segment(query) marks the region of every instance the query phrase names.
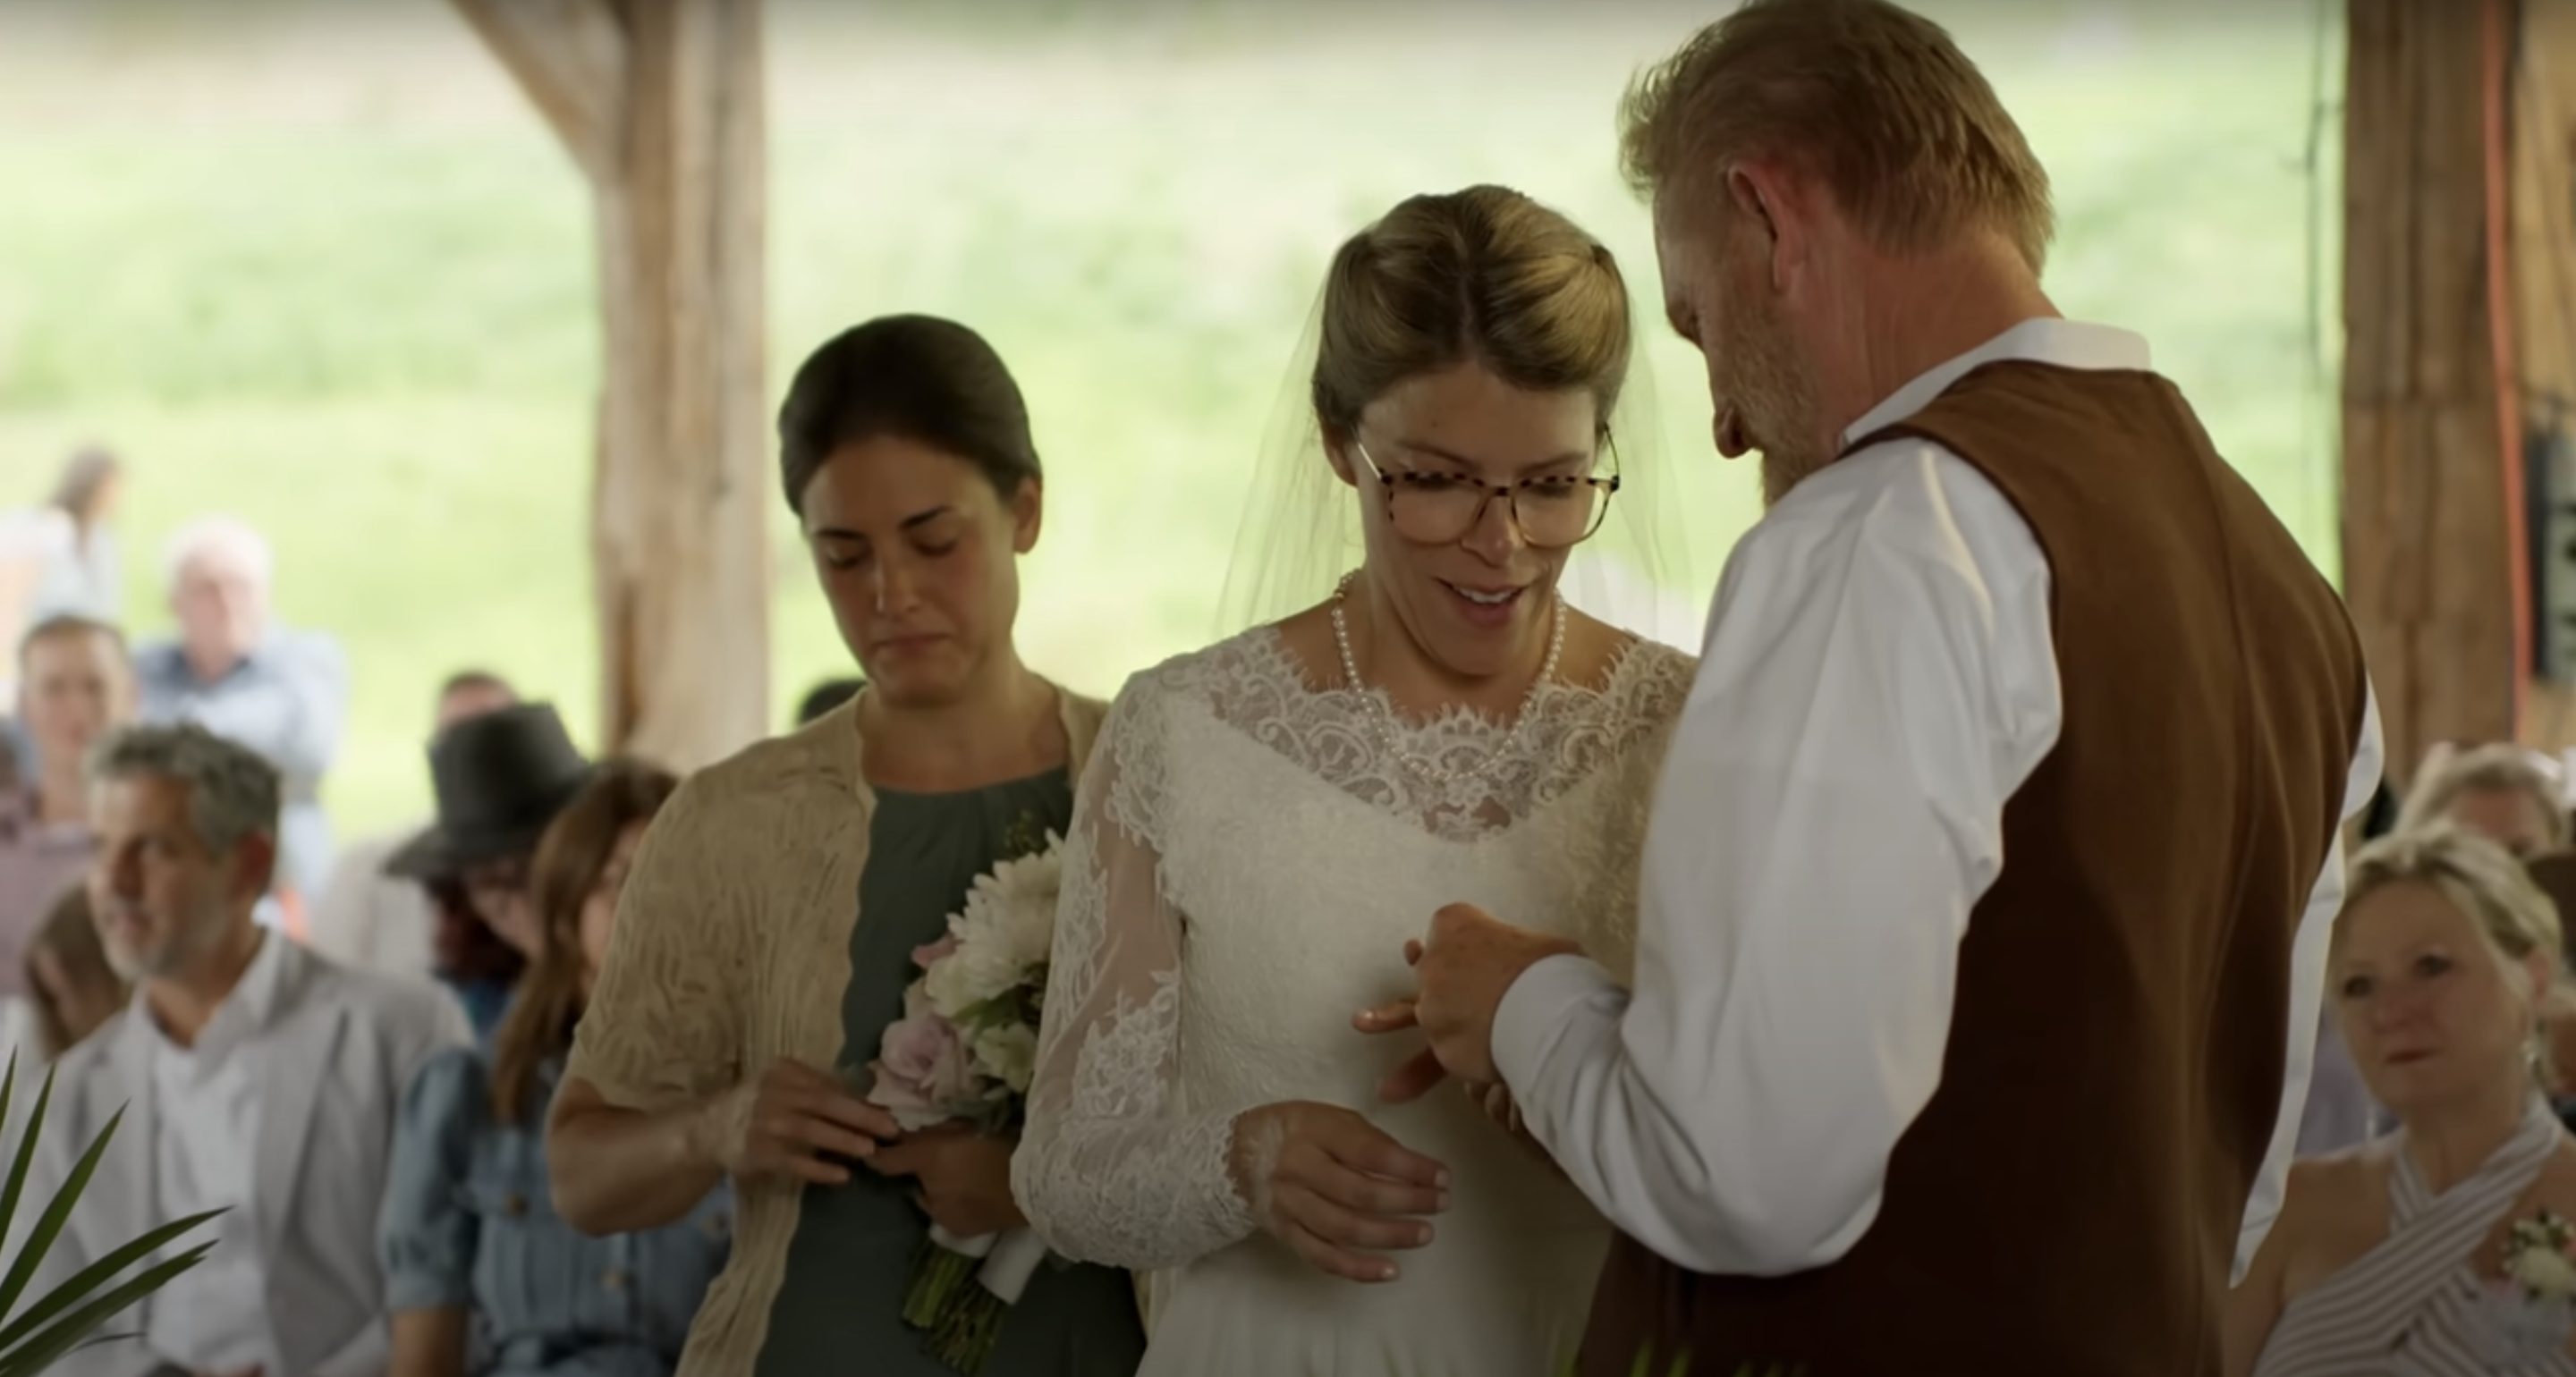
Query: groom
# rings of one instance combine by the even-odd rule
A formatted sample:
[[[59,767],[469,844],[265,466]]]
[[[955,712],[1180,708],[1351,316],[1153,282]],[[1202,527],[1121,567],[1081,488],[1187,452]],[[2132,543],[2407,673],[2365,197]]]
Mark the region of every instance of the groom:
[[[1700,673],[1664,767],[1644,863],[1633,991],[1568,946],[1462,907],[1441,912],[1418,959],[1418,1003],[1362,1017],[1364,1028],[1421,1022],[1435,1055],[1389,1081],[1391,1098],[1421,1093],[1438,1074],[1507,1086],[1532,1132],[1621,1232],[1599,1287],[1581,1368],[1592,1377],[1664,1372],[1685,1351],[1693,1377],[1777,1365],[1822,1377],[1886,1374],[2216,1374],[2220,1302],[2278,1213],[2321,1000],[2325,939],[2341,895],[2339,829],[2377,785],[2378,727],[2357,642],[2336,594],[2210,441],[2136,335],[2060,319],[2038,282],[2053,223],[2046,176],[1989,86],[1939,27],[1880,0],[1756,0],[1697,36],[1631,92],[1624,115],[1626,172],[1651,200],[1670,322],[1706,356],[1722,454],[1760,450],[1768,514],[1737,546],[1713,605]]]

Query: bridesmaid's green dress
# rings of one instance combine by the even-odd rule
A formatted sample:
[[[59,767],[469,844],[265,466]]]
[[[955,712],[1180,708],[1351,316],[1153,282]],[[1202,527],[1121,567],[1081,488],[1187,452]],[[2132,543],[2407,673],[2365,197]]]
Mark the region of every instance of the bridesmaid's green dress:
[[[929,795],[878,790],[851,945],[852,977],[844,998],[844,1066],[861,1066],[874,1058],[884,1029],[901,1016],[903,991],[916,976],[910,953],[938,939],[976,879],[1000,862],[1040,849],[1046,832],[1066,833],[1073,805],[1069,775],[1059,771],[962,793]],[[908,1178],[885,1178],[859,1165],[845,1186],[807,1188],[757,1368],[757,1377],[954,1377],[899,1315],[914,1258],[928,1227]],[[1130,1277],[1125,1271],[1049,1259],[1006,1315],[984,1377],[1133,1377],[1145,1342]]]

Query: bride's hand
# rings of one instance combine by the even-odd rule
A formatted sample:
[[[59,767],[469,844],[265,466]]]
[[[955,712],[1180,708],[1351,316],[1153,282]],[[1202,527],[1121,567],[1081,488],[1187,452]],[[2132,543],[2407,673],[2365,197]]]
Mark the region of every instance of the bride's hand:
[[[1432,1226],[1421,1217],[1446,1209],[1448,1172],[1440,1162],[1411,1151],[1355,1111],[1315,1102],[1284,1102],[1249,1110],[1236,1119],[1227,1165],[1234,1185],[1261,1226],[1323,1272],[1359,1281],[1386,1282],[1398,1276],[1395,1264],[1375,1251],[1418,1248],[1432,1241]]]

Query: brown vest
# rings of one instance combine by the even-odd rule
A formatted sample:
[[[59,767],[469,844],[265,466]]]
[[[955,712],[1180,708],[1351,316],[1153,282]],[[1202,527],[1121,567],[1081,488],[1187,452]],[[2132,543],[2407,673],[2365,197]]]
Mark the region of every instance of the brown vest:
[[[1986,474],[2029,523],[2050,566],[2064,720],[2058,744],[2004,809],[2004,869],[1969,921],[1939,1089],[1894,1149],[1876,1222],[1841,1261],[1772,1279],[1694,1274],[1621,1237],[1600,1282],[1582,1362],[1584,1377],[1662,1376],[1685,1351],[1690,1377],[1803,1370],[1807,1377],[2192,1377],[2219,1372],[2219,1317],[2242,1215],[2280,1109],[2293,935],[2333,839],[2367,693],[2362,655],[2340,599],[2250,487],[2216,453],[2179,392],[2157,375],[2007,362],[1977,368],[1917,415],[1860,443],[1914,436],[1944,445]],[[1867,864],[1868,838],[1854,837],[1852,863]]]

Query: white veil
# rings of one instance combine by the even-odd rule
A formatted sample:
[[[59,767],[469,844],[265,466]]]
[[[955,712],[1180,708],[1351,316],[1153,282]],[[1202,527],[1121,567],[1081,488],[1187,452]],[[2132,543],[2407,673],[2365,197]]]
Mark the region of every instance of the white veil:
[[[1364,556],[1358,496],[1330,468],[1310,392],[1321,341],[1323,297],[1319,290],[1271,411],[1219,601],[1217,639],[1280,620],[1323,601]],[[1666,458],[1663,420],[1643,338],[1633,340],[1627,377],[1608,428],[1621,482],[1596,533],[1572,551],[1559,586],[1568,603],[1606,622],[1695,653],[1703,635],[1704,601],[1681,582],[1691,570],[1681,492]],[[1641,317],[1631,295],[1631,331]]]

